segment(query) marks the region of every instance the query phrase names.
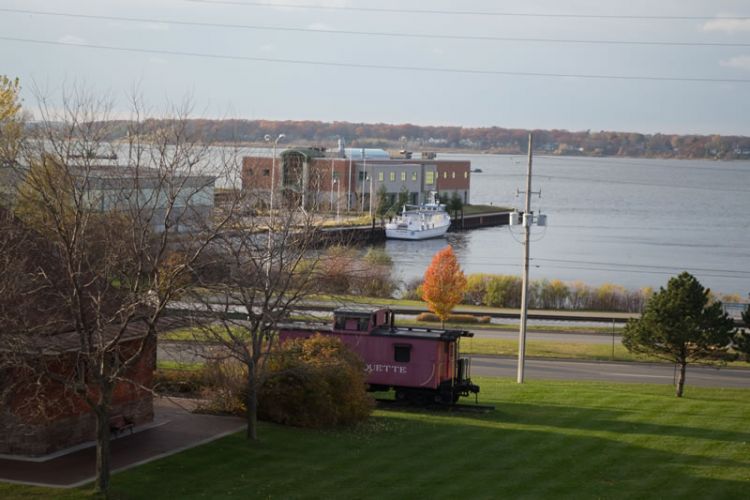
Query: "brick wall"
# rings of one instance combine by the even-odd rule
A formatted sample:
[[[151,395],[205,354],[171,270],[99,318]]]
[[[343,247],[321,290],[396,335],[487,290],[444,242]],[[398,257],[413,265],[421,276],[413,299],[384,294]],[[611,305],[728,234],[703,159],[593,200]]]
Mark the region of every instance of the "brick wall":
[[[96,423],[93,413],[83,400],[68,392],[54,382],[46,381],[41,393],[44,398],[46,408],[36,408],[43,410],[32,413],[23,406],[24,396],[29,394],[29,389],[19,386],[9,404],[3,406],[0,410],[0,454],[14,454],[30,456],[44,455],[85,442],[94,440],[96,433]],[[153,397],[150,392],[131,383],[122,382],[115,386],[111,415],[119,414],[139,425],[153,421]],[[147,351],[130,372],[128,378],[146,387],[152,387],[156,353],[155,342],[150,342]],[[16,371],[14,377],[22,377],[21,373]]]

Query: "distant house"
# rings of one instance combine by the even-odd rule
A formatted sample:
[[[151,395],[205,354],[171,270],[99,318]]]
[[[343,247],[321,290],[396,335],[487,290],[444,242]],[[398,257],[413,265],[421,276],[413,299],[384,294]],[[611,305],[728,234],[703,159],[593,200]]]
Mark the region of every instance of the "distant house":
[[[285,203],[313,208],[327,208],[337,202],[342,210],[367,210],[371,196],[377,196],[383,189],[391,205],[395,203],[400,193],[406,192],[409,204],[419,204],[427,201],[430,192],[438,192],[442,197],[449,198],[455,193],[466,203],[470,203],[471,165],[469,161],[457,160],[391,158],[387,152],[381,149],[341,148],[332,152],[319,148],[292,148],[284,150],[275,161],[270,157],[244,156],[242,164],[242,190],[270,191],[272,178],[276,185],[276,193]]]

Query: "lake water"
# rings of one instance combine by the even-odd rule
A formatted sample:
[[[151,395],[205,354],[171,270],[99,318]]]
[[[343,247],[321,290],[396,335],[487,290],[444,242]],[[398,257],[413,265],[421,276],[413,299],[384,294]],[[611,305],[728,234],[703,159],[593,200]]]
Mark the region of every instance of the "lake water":
[[[579,280],[592,285],[613,283],[636,289],[646,286],[664,286],[669,278],[687,269],[706,286],[719,293],[746,295],[750,292],[750,161],[729,162],[674,160],[557,157],[536,156],[534,160],[532,191],[542,190],[542,196],[532,198],[532,211],[548,214],[547,228],[533,227],[531,249],[531,279]],[[444,239],[416,242],[388,240],[385,248],[393,258],[397,274],[404,280],[422,276],[433,255],[447,244],[452,244],[465,273],[521,274],[523,251],[521,229],[504,226],[450,234]],[[526,158],[522,156],[442,154],[439,159],[466,159],[484,172],[472,174],[471,202],[523,208],[523,196],[516,197],[516,189],[525,189]]]

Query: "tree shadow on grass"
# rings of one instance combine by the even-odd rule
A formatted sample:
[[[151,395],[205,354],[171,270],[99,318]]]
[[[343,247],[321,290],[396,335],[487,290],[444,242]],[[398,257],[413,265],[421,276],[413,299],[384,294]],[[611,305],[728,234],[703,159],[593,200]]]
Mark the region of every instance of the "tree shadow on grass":
[[[458,413],[464,421],[470,420],[495,422],[503,424],[517,424],[577,430],[588,432],[613,432],[625,434],[642,434],[658,436],[670,436],[735,443],[750,443],[750,432],[722,429],[714,427],[700,427],[654,423],[639,421],[638,416],[641,412],[636,408],[591,408],[574,406],[550,405],[535,403],[516,403],[507,401],[498,403],[495,410],[487,413]],[[411,408],[406,410],[413,413],[420,413],[438,416],[457,414]],[[675,420],[688,415],[675,414]],[[703,419],[708,420],[712,416],[706,415]]]
[[[576,414],[563,414],[564,418],[595,419],[595,425],[553,426],[554,414],[528,425],[545,425],[545,429],[503,425],[529,416],[531,412],[558,411],[560,407],[519,405],[509,411],[481,417],[394,412],[373,417],[372,431],[366,436],[349,431],[327,433],[265,425],[269,441],[263,446],[245,441],[241,434],[165,459],[116,476],[116,482],[138,499],[141,493],[154,497],[214,497],[229,492],[234,496],[265,496],[283,498],[494,498],[744,498],[749,485],[748,472],[750,461],[685,453],[673,442],[670,450],[656,449],[648,441],[609,438],[594,434],[616,414],[584,410]],[[569,432],[569,428],[581,429],[580,433]],[[149,474],[149,467],[159,474]]]
[[[545,426],[596,432],[613,432],[627,434],[645,434],[657,436],[671,436],[698,439],[705,439],[726,442],[750,442],[750,432],[722,429],[714,427],[697,427],[686,425],[644,422],[639,420],[637,409],[609,409],[523,403],[511,403],[505,402],[494,413],[483,417],[490,420],[507,423],[520,423],[526,425]],[[677,413],[674,418],[678,420],[686,415]],[[712,416],[706,415],[702,420],[707,421]]]
[[[711,446],[698,446],[696,450],[686,450],[676,442],[656,443],[657,435],[677,435],[681,437],[717,439],[715,435],[706,436],[697,429],[680,434],[673,426],[630,423],[632,434],[656,434],[652,440],[626,435],[621,440],[595,434],[605,430],[619,432],[613,425],[616,412],[576,409],[575,413],[559,414],[560,406],[514,405],[515,419],[508,419],[506,414],[478,417],[468,416],[457,421],[441,418],[424,421],[417,418],[414,424],[418,433],[396,439],[393,444],[410,442],[410,446],[400,445],[399,454],[400,474],[427,483],[436,479],[427,464],[451,463],[462,478],[461,495],[473,498],[472,490],[479,496],[487,491],[475,488],[475,484],[496,488],[497,494],[507,498],[526,496],[534,498],[562,497],[603,497],[744,498],[750,485],[750,460],[738,460],[728,456],[717,456],[710,453]],[[545,429],[502,426],[509,421]],[[550,417],[532,418],[529,413],[551,411]],[[743,439],[744,433],[733,433],[730,437]],[[574,418],[578,423],[564,422]],[[407,496],[414,491],[403,491]]]

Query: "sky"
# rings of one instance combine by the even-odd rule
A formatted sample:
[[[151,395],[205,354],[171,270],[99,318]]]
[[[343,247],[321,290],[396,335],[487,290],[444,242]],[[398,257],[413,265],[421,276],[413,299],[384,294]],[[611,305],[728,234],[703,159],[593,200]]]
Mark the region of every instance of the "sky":
[[[65,90],[78,85],[115,100],[115,111],[125,116],[134,87],[153,110],[189,98],[195,117],[282,120],[309,120],[544,129],[750,135],[750,3],[746,0],[568,0],[493,1],[489,0],[183,0],[0,0],[0,74],[21,78],[25,108],[33,110],[38,95],[54,100]]]

